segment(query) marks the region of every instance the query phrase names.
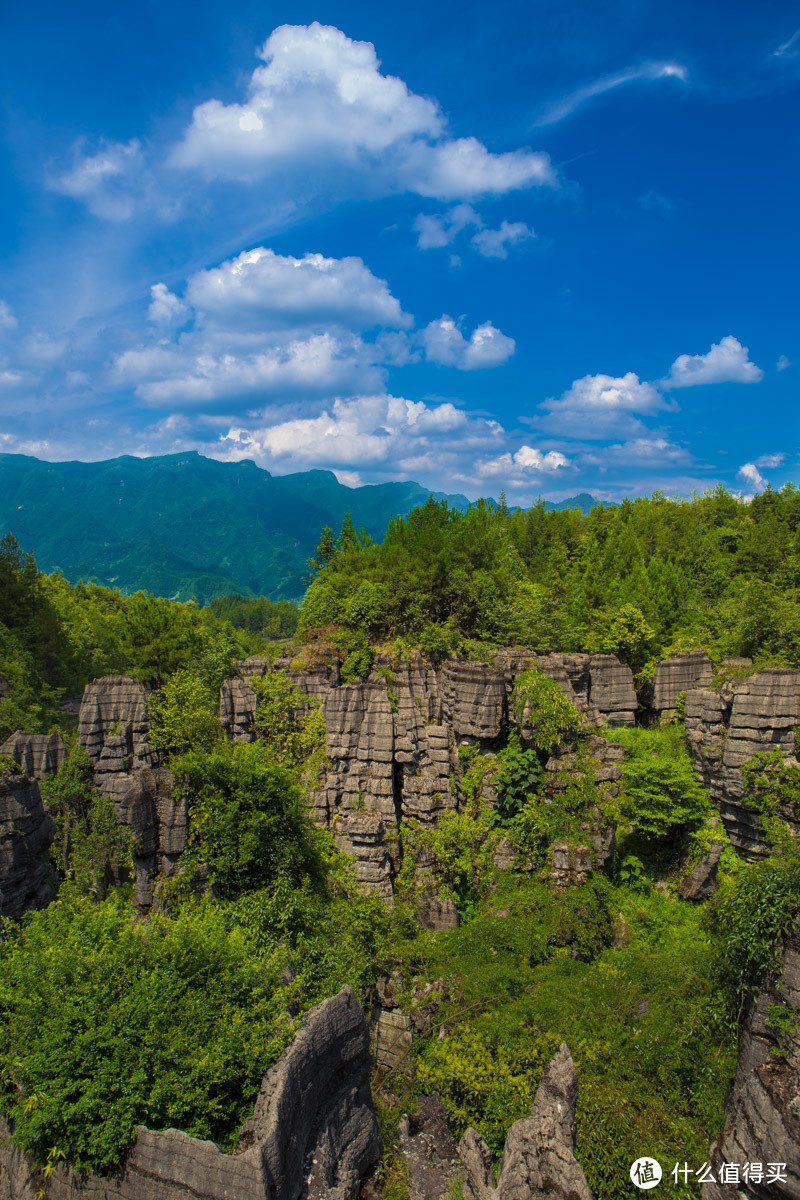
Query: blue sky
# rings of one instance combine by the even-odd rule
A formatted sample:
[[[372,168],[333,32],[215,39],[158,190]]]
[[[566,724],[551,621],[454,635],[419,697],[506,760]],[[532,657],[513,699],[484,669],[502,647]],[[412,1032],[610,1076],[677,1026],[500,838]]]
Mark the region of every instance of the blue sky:
[[[800,10],[787,3],[575,2],[369,5],[142,0],[136,5],[31,3],[5,13],[0,60],[3,99],[0,314],[0,449],[57,460],[197,450],[224,460],[251,458],[274,473],[330,467],[346,484],[408,478],[473,497],[505,491],[515,503],[588,491],[609,498],[661,489],[686,494],[720,480],[745,495],[798,475],[798,85],[800,81]]]

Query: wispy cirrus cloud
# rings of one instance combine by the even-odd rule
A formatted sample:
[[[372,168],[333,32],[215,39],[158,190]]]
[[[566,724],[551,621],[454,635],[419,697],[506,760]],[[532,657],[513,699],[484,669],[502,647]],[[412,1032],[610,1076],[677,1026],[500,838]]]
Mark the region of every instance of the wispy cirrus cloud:
[[[688,68],[679,63],[668,61],[653,61],[599,78],[593,82],[572,92],[547,106],[533,122],[531,127],[540,127],[557,123],[565,119],[586,103],[604,94],[631,83],[656,81],[670,79],[686,82],[689,76]]]

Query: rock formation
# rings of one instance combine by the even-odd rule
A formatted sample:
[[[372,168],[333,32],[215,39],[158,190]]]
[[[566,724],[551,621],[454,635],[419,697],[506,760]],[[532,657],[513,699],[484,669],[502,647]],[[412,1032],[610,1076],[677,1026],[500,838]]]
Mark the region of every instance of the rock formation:
[[[101,793],[115,800],[126,790],[129,780],[125,777],[139,767],[156,765],[157,756],[148,742],[149,724],[147,713],[148,686],[130,676],[116,675],[102,677],[87,685],[80,708],[78,724],[78,740],[87,752],[93,764],[96,784]]]
[[[17,731],[8,738],[0,747],[0,755],[8,755],[17,763],[23,773],[38,780],[46,775],[56,773],[66,757],[66,748],[61,734],[57,731],[49,735]]]
[[[365,1018],[353,991],[347,987],[306,1014],[292,1043],[264,1077],[252,1117],[243,1125],[235,1151],[227,1155],[215,1143],[197,1140],[178,1130],[152,1131],[141,1126],[122,1170],[108,1178],[80,1174],[61,1163],[47,1181],[8,1140],[9,1128],[0,1117],[0,1200],[107,1200],[176,1200],[189,1195],[197,1200],[341,1200],[356,1200],[362,1179],[379,1155],[379,1139],[369,1086],[369,1039]]]
[[[716,1182],[703,1184],[702,1200],[737,1200],[743,1194],[756,1200],[797,1200],[800,1195],[800,1027],[797,1020],[800,1009],[800,933],[794,931],[785,939],[780,957],[780,970],[766,982],[756,997],[750,999],[741,1028],[736,1076],[725,1103],[725,1128],[712,1146],[709,1162]],[[743,1167],[745,1163],[760,1163],[764,1171],[761,1180],[733,1182],[719,1182],[725,1163]],[[770,1179],[769,1164],[785,1163],[785,1182]]]
[[[251,658],[240,664],[237,677],[222,684],[220,722],[233,739],[252,740],[255,736],[256,699],[248,681],[273,669],[286,669],[298,688],[321,705],[326,725],[326,771],[314,793],[314,819],[331,827],[341,848],[355,856],[357,871],[364,885],[390,900],[392,875],[399,865],[399,829],[412,818],[427,827],[458,805],[461,767],[457,751],[460,744],[492,745],[507,724],[520,724],[512,702],[515,684],[522,671],[532,664],[554,679],[590,724],[633,725],[637,703],[631,670],[610,655],[534,655],[518,648],[497,653],[493,663],[465,662],[451,658],[435,669],[416,651],[394,661],[379,655],[367,680],[342,684],[337,659],[298,670],[287,660],[272,665],[266,658]],[[593,753],[601,754],[597,782],[616,785],[622,751],[595,737]],[[601,866],[614,848],[607,831],[597,822],[587,830],[587,853]],[[449,927],[456,922],[455,910],[440,911],[429,903],[420,916],[431,928]],[[527,707],[520,722],[523,740],[532,736]],[[558,761],[548,776],[556,789],[558,769],[569,764]],[[492,801],[491,782],[487,777],[485,798]]]
[[[568,1048],[564,1042],[546,1069],[539,1084],[530,1117],[519,1120],[509,1130],[494,1186],[490,1151],[475,1129],[468,1129],[460,1140],[459,1151],[465,1177],[461,1188],[465,1200],[593,1200],[584,1174],[574,1155],[577,1134],[575,1115],[578,1091],[578,1080]]]
[[[3,917],[18,920],[26,910],[44,907],[53,898],[51,874],[47,854],[55,833],[55,826],[44,808],[36,781],[27,776],[4,773],[0,775],[0,937]]]
[[[731,843],[746,857],[754,857],[764,852],[763,837],[758,815],[747,803],[740,767],[757,753],[778,749],[787,760],[795,762],[795,731],[800,723],[800,672],[781,668],[769,668],[758,672],[747,679],[724,681],[719,689],[695,689],[687,691],[685,713],[687,734],[697,776],[710,790]]]
[[[115,810],[119,818],[130,830],[133,837],[135,870],[134,903],[141,907],[149,907],[153,900],[153,887],[157,876],[168,878],[177,873],[179,857],[186,847],[189,831],[188,799],[173,797],[173,778],[169,769],[143,767],[124,777],[125,783],[124,790],[118,788],[115,800]]]
[[[713,676],[713,669],[707,649],[700,649],[687,653],[673,653],[656,665],[652,681],[640,689],[639,699],[650,719],[662,723],[668,723],[676,716],[678,696],[691,690],[710,687]]]

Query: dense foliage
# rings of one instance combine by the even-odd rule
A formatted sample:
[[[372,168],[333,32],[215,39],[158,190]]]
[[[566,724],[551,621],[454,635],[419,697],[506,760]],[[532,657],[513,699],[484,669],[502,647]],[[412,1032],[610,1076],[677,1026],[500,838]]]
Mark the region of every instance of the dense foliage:
[[[563,650],[616,653],[639,672],[667,649],[706,645],[715,653],[795,663],[800,652],[800,493],[789,483],[779,492],[768,491],[747,503],[719,488],[687,501],[656,494],[610,507],[549,511],[541,503],[526,511],[478,503],[464,512],[433,500],[390,524],[381,545],[346,531],[316,559],[317,570],[302,607],[300,630],[336,624],[386,638],[401,636],[417,640],[433,656],[476,639],[496,644],[522,644],[543,652]]]

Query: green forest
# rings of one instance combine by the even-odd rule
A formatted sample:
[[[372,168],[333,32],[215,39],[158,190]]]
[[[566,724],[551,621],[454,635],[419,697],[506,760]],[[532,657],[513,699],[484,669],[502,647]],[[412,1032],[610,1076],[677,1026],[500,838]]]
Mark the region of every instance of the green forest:
[[[278,669],[256,684],[256,740],[232,743],[219,727],[219,687],[245,655],[287,656],[298,669],[337,657],[343,680],[366,679],[379,653],[396,662],[418,647],[432,665],[451,654],[486,661],[498,647],[615,653],[643,683],[668,651],[705,646],[717,667],[726,656],[796,668],[800,651],[800,494],[789,485],[745,503],[721,489],[685,502],[658,495],[584,512],[478,503],[463,511],[434,499],[393,522],[379,543],[349,520],[319,536],[303,606],[229,594],[202,606],[47,576],[9,534],[0,545],[0,740],[17,729],[63,733],[69,752],[58,774],[41,780],[41,792],[57,827],[53,853],[59,894],[45,909],[4,924],[0,953],[0,1111],[14,1122],[14,1140],[48,1170],[61,1160],[102,1173],[118,1168],[139,1126],[181,1129],[231,1149],[267,1068],[289,1043],[305,1011],[349,982],[366,1006],[377,980],[390,974],[409,1012],[434,990],[438,1000],[413,1041],[413,1073],[373,1077],[383,1148],[375,1183],[383,1200],[408,1200],[407,1168],[397,1145],[398,1122],[426,1093],[439,1092],[455,1137],[473,1125],[499,1160],[510,1124],[529,1113],[541,1073],[562,1040],[568,1041],[580,1079],[577,1157],[598,1200],[631,1197],[628,1166],[644,1149],[664,1163],[687,1160],[699,1167],[722,1124],[744,1001],[772,969],[776,940],[800,912],[800,852],[786,830],[786,805],[800,804],[800,769],[755,762],[750,767],[769,852],[747,864],[726,844],[713,897],[701,904],[680,899],[677,887],[717,834],[710,793],[695,780],[680,711],[670,727],[591,730],[557,686],[532,666],[519,679],[514,701],[534,713],[527,743],[510,724],[493,745],[462,744],[451,785],[457,804],[431,829],[410,822],[402,828],[393,907],[358,888],[352,862],[310,817],[309,796],[326,765],[323,713]],[[97,676],[125,672],[150,684],[151,740],[189,804],[190,831],[179,874],[165,882],[160,909],[132,920],[131,836],[96,789],[64,700]],[[548,886],[547,863],[554,839],[576,843],[599,794],[603,818],[618,829],[610,869],[560,893]],[[458,909],[459,927],[432,933],[417,920],[421,861],[432,865],[439,892]],[[598,790],[590,739],[598,736],[626,749],[619,794]],[[578,763],[557,803],[545,794],[544,763],[565,744]],[[525,870],[494,865],[500,838],[509,840]],[[664,1181],[666,1195],[699,1198],[699,1184]],[[393,674],[383,668],[390,704]]]

